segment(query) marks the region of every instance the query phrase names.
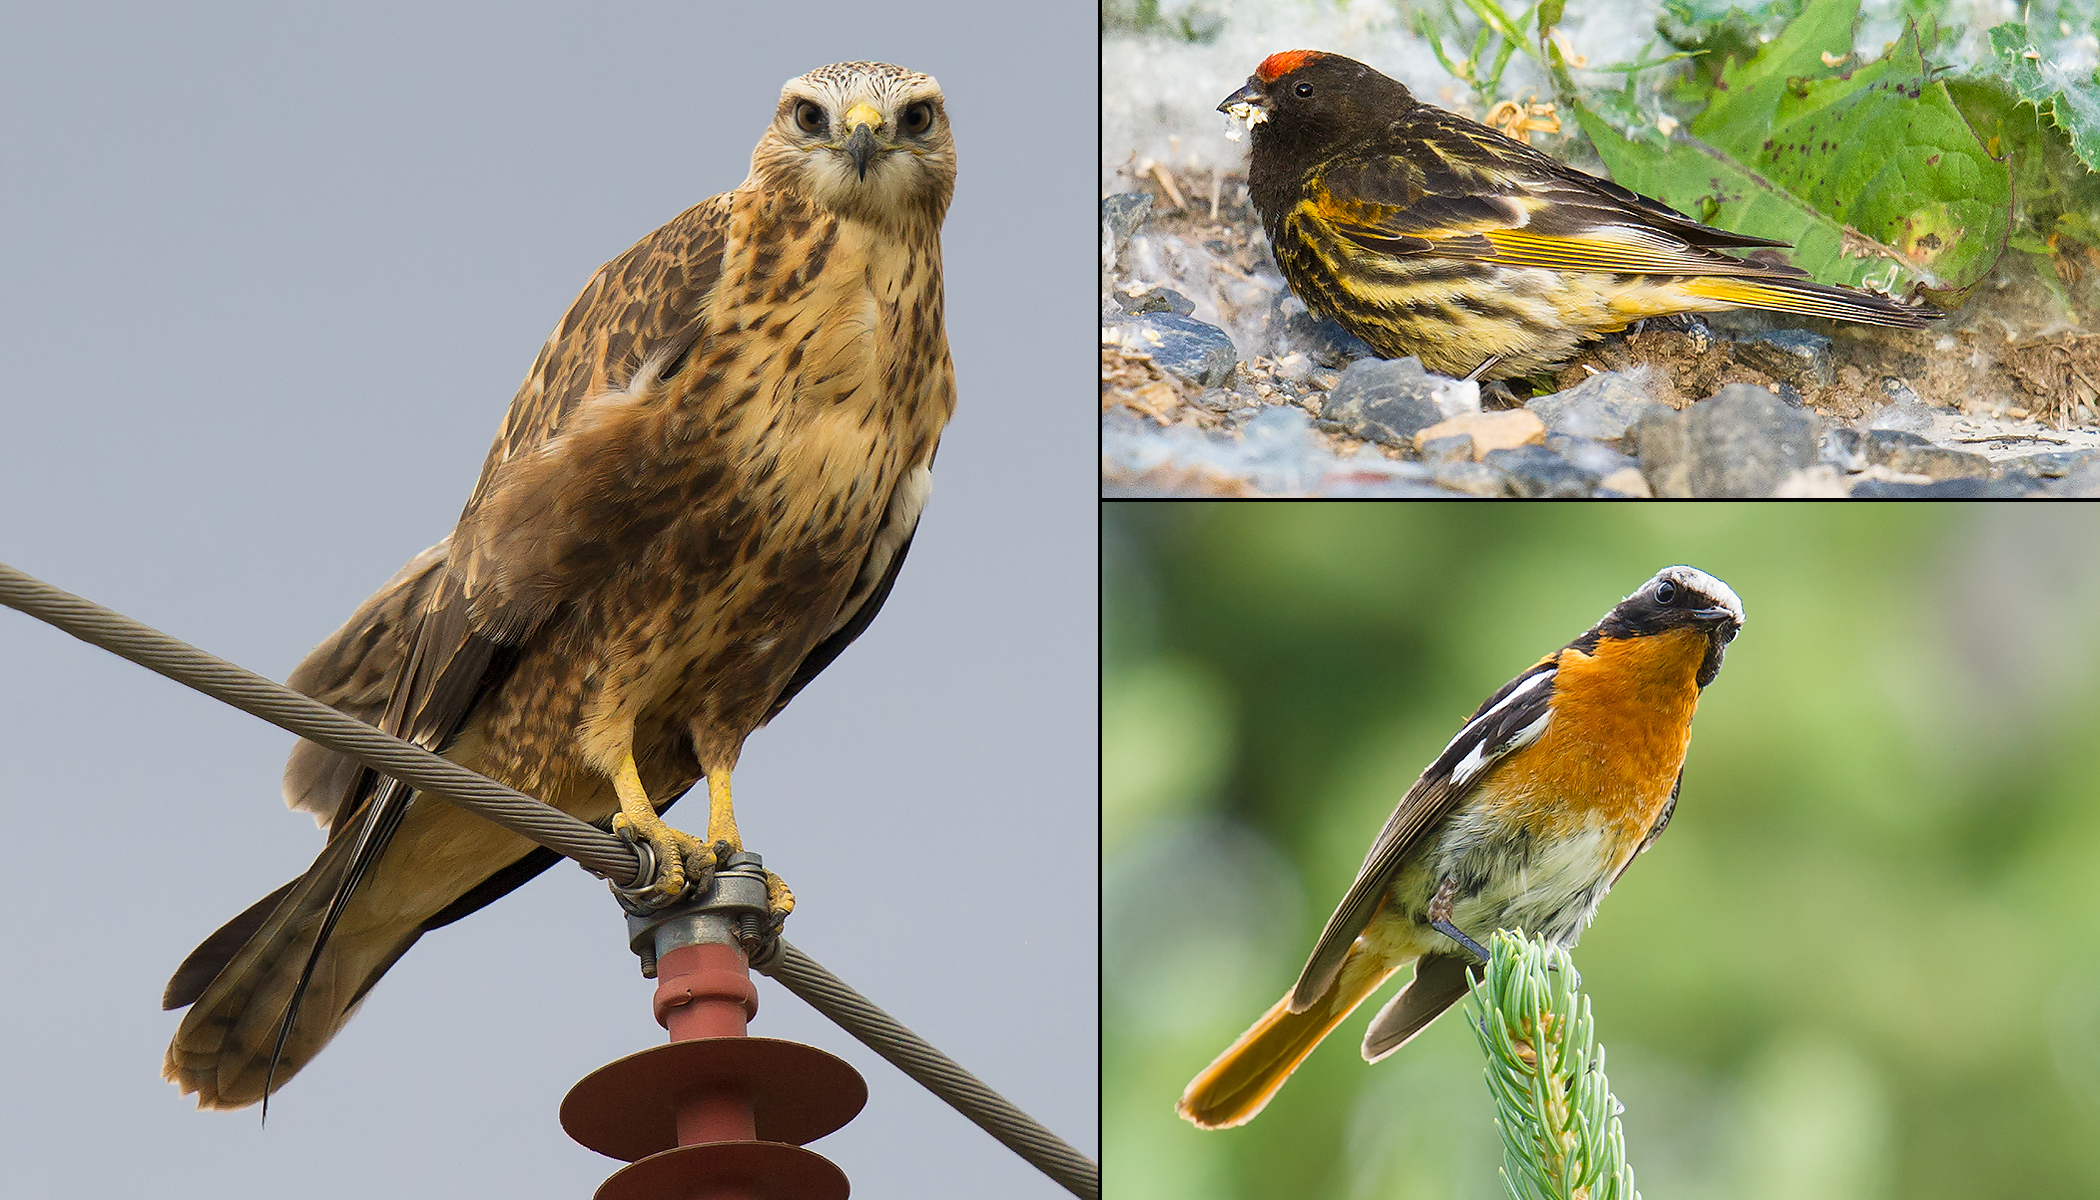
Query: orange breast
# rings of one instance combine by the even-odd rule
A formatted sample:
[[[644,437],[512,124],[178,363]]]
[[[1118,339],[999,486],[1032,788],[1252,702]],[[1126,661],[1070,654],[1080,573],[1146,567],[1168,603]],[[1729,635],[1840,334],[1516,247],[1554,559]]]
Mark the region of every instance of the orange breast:
[[[1696,630],[1684,629],[1644,637],[1602,642],[1593,656],[1570,648],[1561,652],[1554,686],[1553,719],[1541,741],[1504,763],[1489,783],[1495,806],[1544,835],[1565,835],[1601,822],[1614,826],[1628,853],[1659,817],[1683,762],[1699,691],[1695,678],[1706,651],[1706,638]]]

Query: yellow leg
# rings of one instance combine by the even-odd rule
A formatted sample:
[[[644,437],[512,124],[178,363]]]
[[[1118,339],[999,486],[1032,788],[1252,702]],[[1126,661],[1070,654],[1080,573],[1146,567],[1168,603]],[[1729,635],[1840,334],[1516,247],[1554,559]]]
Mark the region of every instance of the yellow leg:
[[[728,855],[743,848],[733,815],[731,793],[731,768],[719,766],[708,771],[710,811],[708,840],[715,847],[721,861],[726,861]],[[773,912],[783,917],[793,909],[795,901],[792,893],[778,875],[767,871],[769,906]]]
[[[708,841],[718,846],[726,843],[730,853],[743,849],[733,815],[731,793],[731,772],[726,767],[708,771],[710,811],[708,829]]]
[[[616,831],[629,830],[650,844],[659,865],[656,881],[651,888],[667,896],[676,896],[685,889],[689,855],[711,860],[714,853],[708,844],[691,835],[672,828],[658,815],[640,780],[632,755],[629,751],[623,755],[613,779],[621,810],[614,818],[613,826]]]

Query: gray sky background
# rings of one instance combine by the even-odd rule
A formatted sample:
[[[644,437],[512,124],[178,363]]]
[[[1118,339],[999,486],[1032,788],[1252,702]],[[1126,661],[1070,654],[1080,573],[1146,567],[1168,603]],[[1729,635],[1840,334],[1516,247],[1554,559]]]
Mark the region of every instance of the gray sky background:
[[[1097,1153],[1095,434],[1088,412],[1060,415],[1091,369],[1083,322],[1094,286],[1095,14],[1082,5],[609,4],[455,6],[367,2],[322,16],[303,6],[15,6],[0,58],[0,558],[277,679],[405,560],[450,529],[511,395],[545,336],[595,267],[692,203],[738,184],[784,80],[832,60],[881,58],[937,75],[959,144],[960,178],[945,237],[949,330],[962,395],[910,561],[880,620],[746,750],[736,781],[742,831],[799,893],[792,940],[1088,1153]],[[289,736],[10,612],[0,612],[0,947],[0,1175],[10,1196],[582,1196],[619,1165],[570,1143],[555,1120],[561,1095],[590,1069],[663,1038],[604,885],[565,865],[469,920],[429,936],[391,971],[344,1033],[276,1098],[267,1131],[254,1113],[196,1113],[157,1073],[177,1016],[157,1009],[166,976],[204,934],[307,865],[322,839],[277,793]],[[868,1077],[872,1099],[855,1123],[813,1146],[844,1167],[858,1196],[1056,1197],[1051,1183],[768,980],[753,1033],[808,1041],[846,1057]]]

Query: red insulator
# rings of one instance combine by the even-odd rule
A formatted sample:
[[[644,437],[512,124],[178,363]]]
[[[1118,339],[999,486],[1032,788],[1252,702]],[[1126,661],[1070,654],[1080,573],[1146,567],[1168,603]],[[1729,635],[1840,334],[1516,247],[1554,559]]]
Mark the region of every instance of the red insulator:
[[[743,951],[730,944],[704,942],[672,949],[659,957],[654,1012],[674,1040],[599,1068],[570,1091],[561,1108],[561,1123],[574,1139],[591,1149],[632,1163],[601,1185],[596,1200],[755,1200],[759,1197],[846,1200],[848,1180],[831,1162],[800,1145],[844,1126],[866,1102],[866,1084],[851,1066],[821,1050],[798,1043],[745,1036],[746,1025],[758,1007]]]

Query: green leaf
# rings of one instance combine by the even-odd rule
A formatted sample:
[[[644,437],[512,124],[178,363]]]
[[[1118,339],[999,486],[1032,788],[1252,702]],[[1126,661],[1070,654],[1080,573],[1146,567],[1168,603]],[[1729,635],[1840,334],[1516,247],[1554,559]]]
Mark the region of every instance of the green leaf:
[[[1883,58],[1865,66],[1848,67],[1854,5],[1813,6],[1754,60],[1724,72],[1724,90],[1692,124],[1693,132],[1866,240],[1852,247],[1897,255],[1906,270],[1937,291],[1960,292],[1981,281],[2002,254],[2010,223],[2012,195],[2009,167],[1987,153],[1923,58],[1917,26],[1911,24]],[[1801,260],[1796,262],[1821,277],[1839,264]],[[1846,283],[1887,271],[1861,262]]]
[[[1747,59],[1758,52],[1767,36],[1782,29],[1800,14],[1805,0],[1664,0],[1657,18],[1657,29],[1664,39],[1681,50],[1706,52],[1712,71],[1718,71],[1722,63],[1730,59]]]
[[[1812,5],[1750,59],[1723,66],[1707,107],[1690,125],[1690,136],[1667,141],[1636,124],[1622,99],[1605,92],[1583,95],[1549,46],[1549,61],[1562,94],[1617,181],[1725,229],[1790,242],[1790,260],[1820,281],[1904,293],[1916,287],[1957,294],[1981,282],[2003,253],[2011,225],[2012,187],[2009,165],[1988,152],[1923,59],[1919,31],[1913,23],[1880,61],[1860,66],[1850,56],[1858,2]]]
[[[2088,170],[2100,170],[2100,77],[2077,78],[2055,66],[2036,49],[2024,23],[2007,23],[1992,28],[1988,34],[2000,70],[2020,98],[2045,113],[2068,135],[2075,153]]]
[[[1874,246],[1807,202],[1745,167],[1722,150],[1685,136],[1661,144],[1622,136],[1601,114],[1578,100],[1572,105],[1577,119],[1619,184],[1661,199],[1701,221],[1734,231],[1786,241],[1793,247],[1787,258],[1822,282],[1860,286],[1870,281],[1881,290],[1896,292],[1908,284],[1928,281],[1887,247]]]

